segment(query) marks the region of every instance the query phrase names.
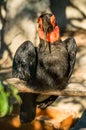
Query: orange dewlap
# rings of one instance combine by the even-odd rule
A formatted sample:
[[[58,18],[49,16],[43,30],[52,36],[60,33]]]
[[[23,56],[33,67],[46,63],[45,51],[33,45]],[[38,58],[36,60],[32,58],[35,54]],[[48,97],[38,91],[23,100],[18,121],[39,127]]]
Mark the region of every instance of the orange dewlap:
[[[59,27],[57,25],[54,30],[51,32],[47,34],[46,39],[47,42],[54,43],[54,42],[59,40],[60,35],[59,31]],[[39,37],[44,40],[44,34],[43,30],[39,29],[41,28],[39,26],[38,31]]]

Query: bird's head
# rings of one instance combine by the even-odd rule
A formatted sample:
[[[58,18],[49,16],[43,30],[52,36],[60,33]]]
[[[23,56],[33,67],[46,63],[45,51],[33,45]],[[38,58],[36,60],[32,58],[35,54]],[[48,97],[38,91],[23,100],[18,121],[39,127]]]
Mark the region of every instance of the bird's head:
[[[59,27],[57,25],[55,16],[53,14],[45,13],[47,14],[42,14],[38,19],[38,25],[39,23],[38,30],[38,34],[40,39],[45,40],[48,42],[53,43],[56,41],[58,41],[60,37]]]

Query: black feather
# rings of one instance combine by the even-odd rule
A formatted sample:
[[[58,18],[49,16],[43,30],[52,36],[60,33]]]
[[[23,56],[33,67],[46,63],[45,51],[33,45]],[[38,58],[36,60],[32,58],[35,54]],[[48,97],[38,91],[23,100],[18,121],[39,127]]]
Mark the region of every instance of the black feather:
[[[68,56],[69,66],[68,73],[68,77],[69,79],[73,71],[76,59],[77,46],[76,43],[75,39],[72,37],[69,38],[68,38],[63,42],[63,46],[64,44],[67,49],[68,53]]]
[[[34,78],[36,74],[37,60],[37,56],[36,49],[30,41],[25,41],[17,50],[14,57],[13,62],[13,69],[12,74],[13,72],[13,77],[17,77],[21,79],[26,80],[26,81],[33,78],[33,76]]]

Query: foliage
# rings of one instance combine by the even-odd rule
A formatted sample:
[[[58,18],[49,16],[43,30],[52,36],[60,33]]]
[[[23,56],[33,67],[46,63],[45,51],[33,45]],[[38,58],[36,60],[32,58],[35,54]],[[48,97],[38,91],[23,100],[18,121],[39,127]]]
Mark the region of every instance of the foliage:
[[[8,86],[4,85],[1,81],[0,84],[0,117],[3,117],[9,114],[11,114],[11,113],[13,109],[13,103],[14,97],[20,104],[21,102],[21,100],[18,94],[18,92],[17,88],[16,88],[12,85],[8,84]]]

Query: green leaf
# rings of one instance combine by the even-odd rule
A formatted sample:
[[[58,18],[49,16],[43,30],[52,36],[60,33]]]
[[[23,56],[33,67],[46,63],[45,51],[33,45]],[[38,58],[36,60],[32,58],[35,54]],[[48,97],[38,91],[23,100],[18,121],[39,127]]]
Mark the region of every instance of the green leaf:
[[[20,104],[22,101],[19,95],[18,94],[18,89],[14,86],[11,84],[9,84],[9,86],[12,92],[12,95]]]
[[[0,117],[4,117],[8,112],[9,108],[9,105],[8,98],[5,92],[1,91],[3,92],[0,92]]]
[[[11,95],[10,91],[6,91],[4,85],[4,83],[3,85],[1,81],[0,83],[0,117],[2,117],[6,116],[6,115],[11,113],[13,109],[13,104],[11,102]]]
[[[9,89],[5,89],[5,87],[3,83],[1,81],[0,84],[0,117],[3,117],[7,115],[7,114],[11,114],[11,113],[13,109],[12,97],[14,97],[20,104],[22,101],[19,95],[18,94],[18,89],[14,86],[8,83],[8,85]]]
[[[8,114],[11,114],[13,109],[13,104],[11,104],[13,103],[9,104],[9,107]]]
[[[4,91],[4,87],[1,81],[0,82],[0,92],[3,91]]]

